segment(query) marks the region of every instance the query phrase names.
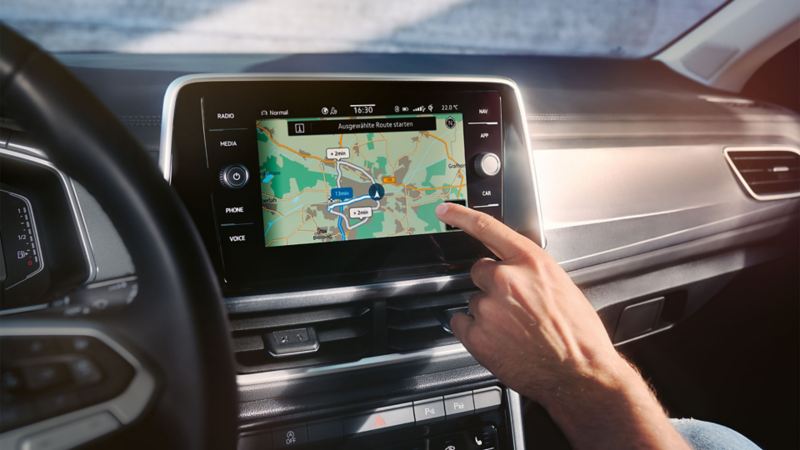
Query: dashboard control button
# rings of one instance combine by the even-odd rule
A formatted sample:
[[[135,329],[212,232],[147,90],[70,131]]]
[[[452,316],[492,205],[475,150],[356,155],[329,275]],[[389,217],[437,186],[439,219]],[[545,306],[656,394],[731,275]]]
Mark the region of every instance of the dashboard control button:
[[[220,209],[223,214],[225,219],[235,219],[240,217],[248,212],[246,206],[243,204],[233,204],[229,205],[223,206]]]
[[[478,449],[485,450],[491,450],[495,449],[498,441],[497,430],[493,425],[489,425],[473,433],[473,442],[477,445]]]
[[[421,423],[439,420],[443,420],[445,417],[445,407],[442,398],[437,398],[435,399],[431,399],[414,402],[414,412],[416,423]]]
[[[378,431],[410,424],[414,424],[414,413],[411,404],[406,404],[409,406],[396,406],[380,409],[372,413],[358,416],[345,420],[344,425],[344,433],[348,435],[365,433],[374,431]]]
[[[216,134],[221,134],[231,132],[248,130],[252,125],[252,120],[248,115],[234,109],[227,105],[213,104],[216,102],[206,102],[203,108],[205,115],[205,125],[207,132],[207,136],[211,138]]]
[[[478,412],[485,410],[497,408],[501,405],[502,399],[501,395],[503,391],[498,387],[492,387],[473,391],[473,396],[475,411]]]
[[[10,337],[2,339],[4,346],[2,349],[4,358],[13,359],[36,357],[55,354],[59,352],[59,348],[56,341],[51,338],[36,336]]]
[[[277,430],[273,432],[273,438],[274,448],[293,448],[302,446],[308,442],[307,428],[305,424],[298,425]]]
[[[246,185],[250,177],[249,172],[245,166],[241,164],[233,164],[225,167],[221,170],[219,175],[220,183],[225,187],[229,189],[240,189]]]
[[[73,380],[77,385],[82,386],[98,383],[102,378],[102,373],[95,363],[85,357],[80,357],[70,362],[69,367]]]
[[[39,391],[54,387],[65,383],[70,379],[64,365],[60,363],[39,363],[26,366],[21,368],[22,376],[26,388],[30,391]]]
[[[254,223],[257,218],[257,204],[253,204],[242,200],[240,193],[227,192],[215,194],[214,199],[215,212],[218,223],[223,224],[235,224]]]
[[[247,130],[238,130],[234,131],[213,132],[208,134],[207,139],[209,150],[217,153],[234,155],[242,151],[246,150],[250,143],[248,141],[251,137],[251,133],[247,132]]]
[[[463,436],[461,435],[453,435],[432,439],[429,448],[431,450],[462,450],[467,449],[472,447],[468,447]]]
[[[273,434],[269,432],[261,432],[261,433],[239,436],[237,450],[269,450],[273,448]]]
[[[470,413],[474,411],[473,397],[471,392],[465,392],[467,393],[462,393],[450,395],[444,397],[445,412],[447,417],[451,417]]]
[[[229,224],[221,226],[220,236],[223,246],[227,248],[234,248],[247,247],[254,243],[257,238],[257,234],[255,231],[255,226],[251,224],[240,225],[234,224]]]
[[[343,437],[342,425],[341,421],[335,420],[328,421],[309,423],[307,427],[308,431],[308,442],[316,442],[333,440],[337,440]]]
[[[317,352],[319,348],[319,342],[315,331],[313,327],[300,328],[274,331],[264,336],[265,345],[270,355],[277,358]]]
[[[483,177],[494,177],[500,173],[502,163],[498,155],[486,152],[488,153],[482,153],[477,156],[475,160],[475,169],[478,174]]]
[[[490,123],[499,121],[501,117],[501,105],[500,96],[495,93],[487,93],[475,98],[475,102],[465,109],[465,115],[469,123],[470,122]]]

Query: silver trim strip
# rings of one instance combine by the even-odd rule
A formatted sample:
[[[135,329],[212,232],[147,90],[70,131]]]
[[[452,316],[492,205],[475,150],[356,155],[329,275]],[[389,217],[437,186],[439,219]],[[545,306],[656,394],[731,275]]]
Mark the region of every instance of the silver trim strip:
[[[428,361],[434,358],[456,357],[470,355],[461,343],[431,348],[409,353],[396,353],[364,358],[357,361],[321,366],[271,371],[237,375],[237,383],[240,388],[247,388],[255,386],[304,379],[378,367],[421,361]]]
[[[6,143],[6,147],[10,150],[14,150],[22,153],[26,153],[32,156],[37,157],[43,159],[47,159],[45,152],[36,148],[16,143],[12,141]]]
[[[759,201],[765,201],[787,199],[800,197],[800,191],[795,193],[764,195],[755,193],[746,181],[734,163],[729,153],[733,151],[782,151],[794,153],[800,156],[800,149],[786,146],[756,146],[752,147],[725,147],[723,151],[727,161],[740,183],[746,190],[750,196]]]
[[[60,324],[50,325],[45,320],[33,324],[21,321],[17,323],[6,323],[0,330],[0,336],[88,336],[100,340],[124,359],[134,368],[134,376],[127,388],[120,395],[107,401],[5,432],[0,435],[0,449],[17,449],[29,438],[54,428],[90,418],[101,412],[111,413],[122,425],[129,424],[139,417],[148,405],[156,387],[156,380],[126,348],[98,329],[81,326],[71,327]]]
[[[523,450],[526,448],[525,444],[523,423],[523,419],[521,397],[516,391],[506,388],[505,390],[510,412],[510,422],[512,437],[513,450]]]
[[[0,189],[0,192],[4,192],[23,201],[28,208],[31,231],[33,235],[35,247],[39,257],[39,263],[37,268],[34,272],[29,274],[23,279],[9,286],[6,286],[5,289],[10,289],[32,278],[41,272],[44,267],[44,253],[40,241],[36,225],[35,214],[29,199],[24,196],[4,189]]]
[[[547,224],[547,229],[551,230],[568,228],[617,222],[635,219],[639,219],[672,214],[698,210],[715,206],[714,202],[705,204],[695,205],[673,209],[649,212],[645,213],[611,217],[607,218],[587,220],[578,221],[560,222],[552,221]]]
[[[34,305],[15,308],[9,308],[0,310],[0,317],[13,315],[42,310],[49,308],[50,304],[46,303]]]
[[[538,239],[542,246],[546,247],[546,241],[535,167],[525,106],[519,86],[511,79],[492,76],[465,76],[416,74],[400,75],[365,74],[327,74],[282,73],[278,74],[195,74],[183,76],[176,79],[169,85],[165,93],[162,111],[162,126],[160,142],[159,165],[166,180],[171,183],[173,150],[172,146],[175,108],[179,92],[184,87],[193,83],[239,81],[324,81],[328,80],[436,82],[480,82],[501,84],[512,89],[520,114],[521,137],[528,157],[531,188],[536,204],[536,214],[539,227]],[[436,277],[429,279],[381,283],[373,286],[368,285],[352,286],[314,291],[261,295],[231,298],[227,300],[229,312],[249,312],[277,308],[289,301],[299,302],[292,306],[301,306],[303,302],[308,303],[310,296],[323,303],[338,303],[355,299],[359,299],[378,294],[387,295],[407,290],[411,293],[410,286],[418,286],[412,292],[424,292],[424,287],[433,286],[440,289],[455,277]]]
[[[45,167],[57,174],[65,190],[74,221],[79,233],[79,238],[84,251],[84,255],[88,270],[88,275],[84,283],[89,283],[95,280],[98,271],[85,220],[82,210],[80,209],[77,194],[71,180],[51,162],[40,157],[32,156],[30,154],[40,154],[43,158],[45,154],[39,150],[31,147],[23,146],[9,142],[6,149],[0,148],[0,155],[5,155],[14,158],[19,159]]]
[[[302,307],[311,305],[318,306],[344,303],[373,298],[439,292],[452,288],[468,288],[474,286],[468,274],[459,274],[370,284],[303,291],[234,297],[226,297],[226,307],[230,313],[244,313]]]
[[[667,331],[673,328],[675,324],[670,324],[665,326],[651,331],[628,339],[626,340],[614,343],[614,347],[618,347],[629,343],[643,339],[648,337],[662,332]]]
[[[658,241],[670,237],[688,233],[692,231],[698,230],[733,221],[742,218],[762,213],[766,211],[783,208],[783,204],[773,204],[756,210],[750,211],[710,222],[678,230],[668,233],[652,237],[612,248],[566,260],[558,261],[560,265],[572,264],[576,262],[619,251]]]

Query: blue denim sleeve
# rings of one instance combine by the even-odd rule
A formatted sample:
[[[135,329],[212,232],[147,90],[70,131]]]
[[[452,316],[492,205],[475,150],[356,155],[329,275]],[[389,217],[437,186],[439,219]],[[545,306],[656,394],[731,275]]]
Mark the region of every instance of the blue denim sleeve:
[[[676,429],[691,446],[695,450],[761,450],[760,447],[741,434],[725,426],[714,423],[692,419],[671,419],[671,422]]]

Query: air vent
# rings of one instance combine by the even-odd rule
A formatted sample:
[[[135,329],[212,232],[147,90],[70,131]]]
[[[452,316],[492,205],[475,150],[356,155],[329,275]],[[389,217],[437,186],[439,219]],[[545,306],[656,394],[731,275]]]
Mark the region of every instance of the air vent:
[[[472,292],[459,293],[459,294],[400,299],[391,302],[387,304],[388,344],[390,351],[405,352],[456,343],[457,339],[442,329],[440,318],[446,309],[466,306]]]
[[[742,148],[726,148],[725,153],[732,168],[747,191],[755,198],[759,200],[769,200],[782,199],[800,196],[800,150],[792,148],[779,147],[744,147]]]
[[[248,315],[238,315],[231,317],[231,323],[235,356],[240,372],[244,373],[268,370],[274,370],[350,361],[359,359],[370,354],[373,348],[372,341],[372,309],[366,304],[350,305]],[[266,350],[265,338],[272,332],[307,327],[313,328],[320,345],[316,351],[292,356],[274,357]]]

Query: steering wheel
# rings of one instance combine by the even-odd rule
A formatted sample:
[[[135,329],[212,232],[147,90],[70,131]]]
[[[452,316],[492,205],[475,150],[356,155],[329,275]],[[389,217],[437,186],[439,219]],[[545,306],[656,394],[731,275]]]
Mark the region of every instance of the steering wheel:
[[[77,78],[51,56],[5,25],[0,24],[0,99],[5,115],[14,119],[33,135],[55,165],[86,188],[98,201],[118,231],[132,258],[138,279],[138,295],[130,304],[99,316],[88,315],[81,318],[29,316],[25,314],[3,319],[3,329],[16,329],[39,335],[70,334],[71,330],[84,330],[91,336],[102,336],[112,348],[135,359],[151,377],[152,396],[139,417],[119,422],[118,431],[106,436],[101,445],[110,448],[161,448],[224,449],[235,448],[237,415],[235,372],[227,320],[217,278],[197,232],[178,197],[158,171],[156,165],[124,126]]]

